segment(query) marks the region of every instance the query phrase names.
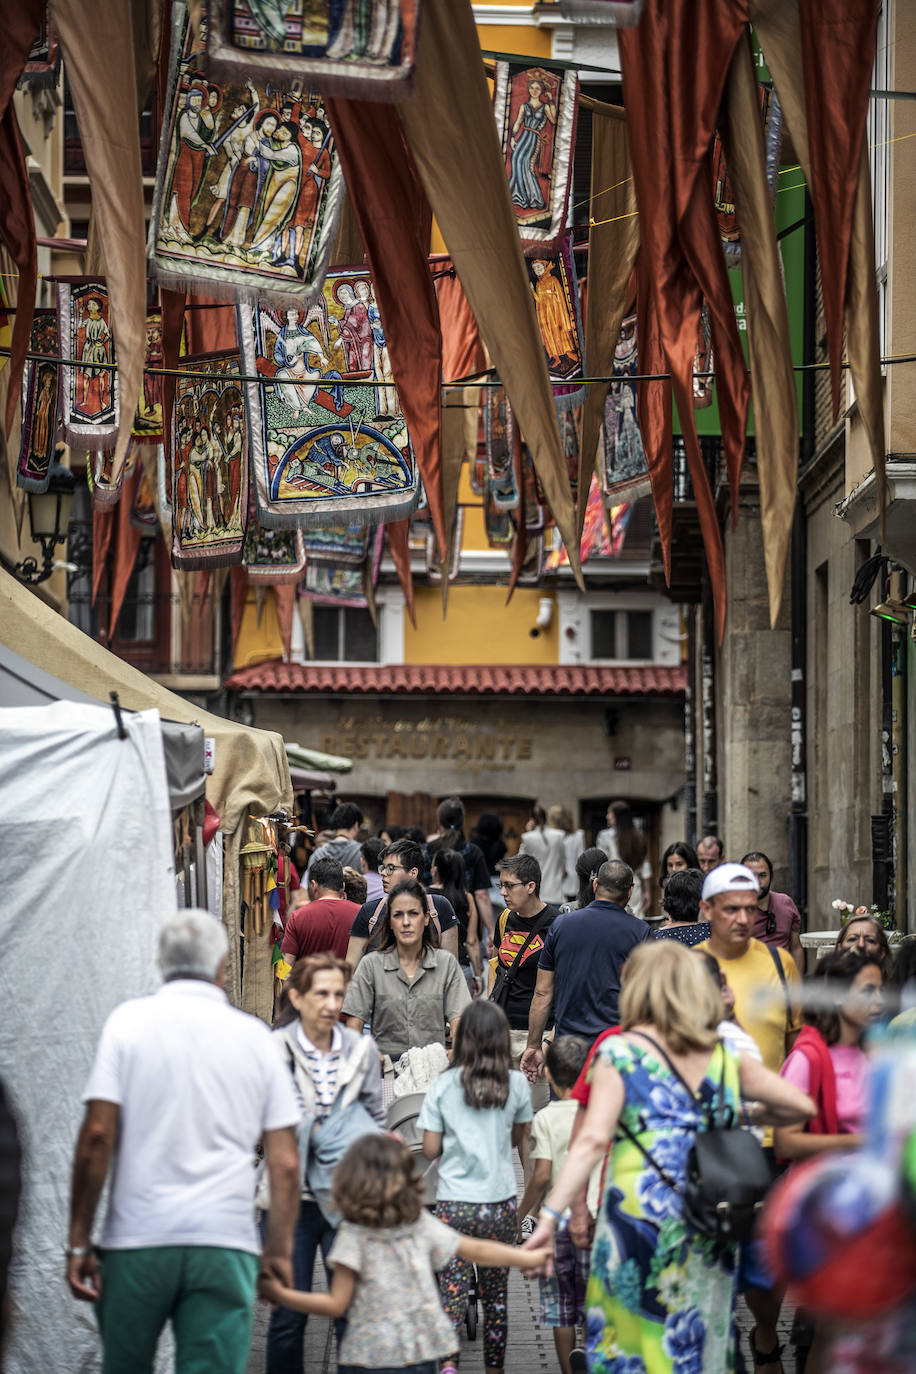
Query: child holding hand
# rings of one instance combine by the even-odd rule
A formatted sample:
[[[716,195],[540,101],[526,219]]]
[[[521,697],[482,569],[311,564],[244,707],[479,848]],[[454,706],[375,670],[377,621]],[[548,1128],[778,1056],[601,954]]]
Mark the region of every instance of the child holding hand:
[[[534,1116],[530,1157],[534,1167],[518,1211],[521,1219],[536,1211],[555,1181],[566,1158],[578,1105],[570,1095],[589,1054],[589,1042],[579,1037],[563,1036],[551,1041],[545,1055],[545,1073],[556,1097]],[[562,1374],[572,1374],[583,1362],[570,1359],[574,1352],[576,1324],[584,1324],[585,1291],[589,1273],[589,1251],[578,1249],[573,1243],[566,1228],[554,1232],[553,1269],[550,1277],[540,1277],[541,1324],[553,1328],[555,1347]],[[598,1204],[599,1168],[590,1180],[588,1191],[589,1209],[594,1217]],[[522,1240],[520,1223],[518,1239]]]
[[[454,1355],[458,1343],[455,1330],[442,1309],[435,1274],[457,1256],[479,1266],[514,1266],[531,1270],[546,1263],[550,1250],[523,1251],[498,1242],[462,1236],[424,1210],[423,1185],[410,1150],[394,1137],[379,1134],[362,1137],[350,1146],[334,1173],[333,1199],[343,1217],[327,1262],[334,1272],[329,1293],[317,1294],[291,1289],[262,1273],[259,1283],[259,1295],[273,1303],[306,1313],[349,1318],[339,1351],[338,1374],[361,1374],[365,1371],[402,1371],[406,1374],[437,1374],[443,1358]]]

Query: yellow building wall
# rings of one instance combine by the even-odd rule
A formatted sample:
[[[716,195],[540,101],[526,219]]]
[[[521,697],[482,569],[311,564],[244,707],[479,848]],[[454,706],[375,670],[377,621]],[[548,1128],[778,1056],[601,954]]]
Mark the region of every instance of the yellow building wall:
[[[443,618],[441,587],[416,587],[415,594],[416,630],[405,617],[404,660],[405,664],[430,665],[494,664],[550,665],[558,662],[558,616],[555,606],[550,626],[536,637],[531,637],[543,592],[536,588],[517,588],[510,603],[506,605],[507,586],[454,586],[449,589],[447,618]]]

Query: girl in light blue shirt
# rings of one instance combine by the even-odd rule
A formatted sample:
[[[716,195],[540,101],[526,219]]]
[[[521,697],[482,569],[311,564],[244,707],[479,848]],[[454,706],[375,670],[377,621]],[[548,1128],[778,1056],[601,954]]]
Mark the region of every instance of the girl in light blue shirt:
[[[455,1036],[451,1068],[435,1080],[427,1092],[418,1120],[426,1158],[439,1160],[436,1216],[465,1235],[512,1244],[517,1232],[517,1210],[513,1152],[529,1131],[532,1113],[528,1081],[519,1071],[511,1069],[510,1027],[503,1010],[490,1001],[475,1001],[462,1014]],[[478,1289],[484,1315],[484,1355],[487,1374],[495,1374],[503,1368],[507,1337],[508,1268],[488,1268],[479,1275]],[[438,1277],[443,1304],[457,1331],[463,1322],[472,1274],[471,1263],[455,1255]]]

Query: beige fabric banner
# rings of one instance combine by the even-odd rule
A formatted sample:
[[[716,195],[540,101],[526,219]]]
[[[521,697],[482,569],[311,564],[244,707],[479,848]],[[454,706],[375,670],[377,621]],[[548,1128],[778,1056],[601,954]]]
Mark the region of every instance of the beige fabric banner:
[[[723,108],[722,134],[740,234],[749,346],[764,552],[768,584],[771,626],[775,627],[780,611],[796,496],[798,464],[797,395],[792,360],[788,316],[770,192],[767,182],[765,152],[759,113],[759,97],[748,38],[739,41],[728,73]]]
[[[398,107],[410,148],[435,217],[487,347],[504,384],[580,586],[582,582],[575,514],[533,299],[528,282],[469,0],[424,0],[414,90]]]
[[[627,288],[638,250],[639,234],[635,192],[629,158],[625,110],[619,107],[594,103],[592,108],[592,144],[589,245],[585,334],[586,370],[589,377],[606,377],[612,372],[617,341],[626,305]],[[577,527],[581,539],[591,478],[595,470],[608,383],[590,383],[583,408],[579,460]]]

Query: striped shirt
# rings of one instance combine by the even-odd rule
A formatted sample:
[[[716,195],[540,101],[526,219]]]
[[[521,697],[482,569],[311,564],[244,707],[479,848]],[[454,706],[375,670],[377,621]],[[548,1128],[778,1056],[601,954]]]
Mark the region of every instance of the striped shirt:
[[[314,1045],[305,1034],[300,1024],[297,1028],[298,1042],[307,1060],[309,1072],[315,1087],[317,1110],[317,1115],[322,1117],[328,1115],[335,1099],[341,1057],[342,1037],[339,1024],[333,1026],[331,1046],[328,1052],[323,1052]]]

